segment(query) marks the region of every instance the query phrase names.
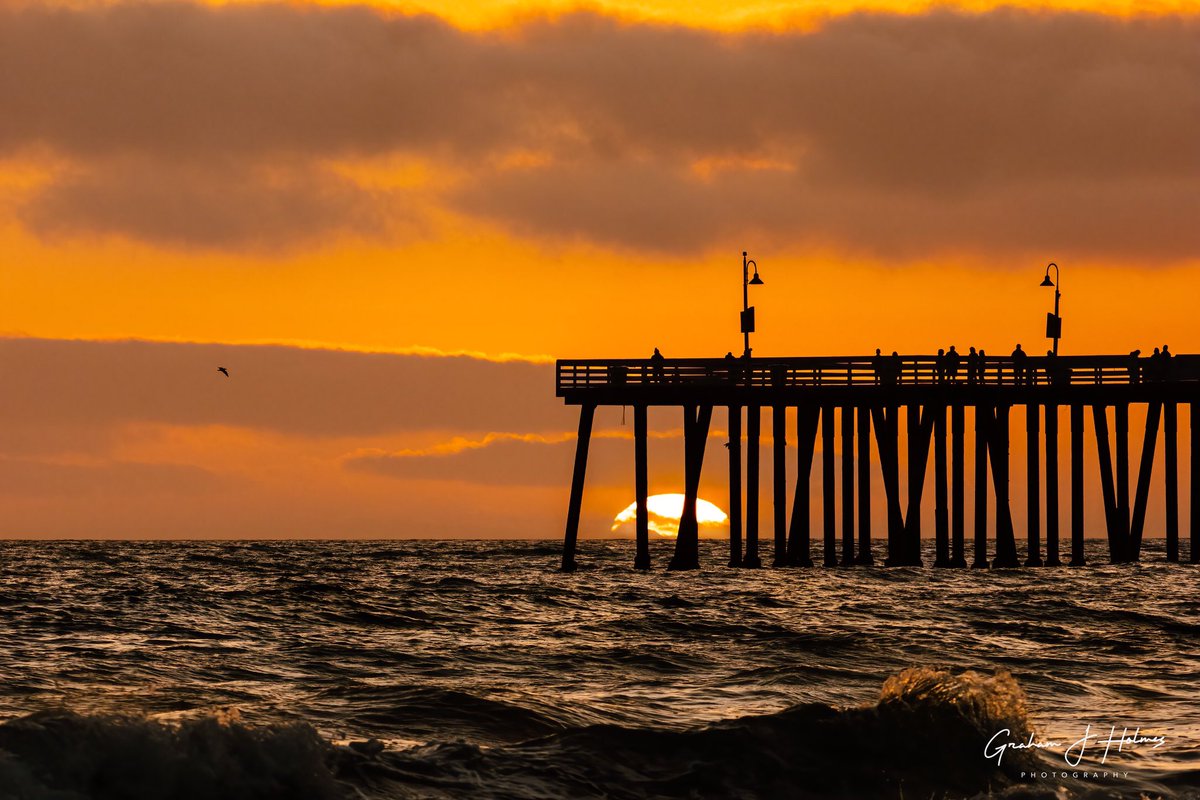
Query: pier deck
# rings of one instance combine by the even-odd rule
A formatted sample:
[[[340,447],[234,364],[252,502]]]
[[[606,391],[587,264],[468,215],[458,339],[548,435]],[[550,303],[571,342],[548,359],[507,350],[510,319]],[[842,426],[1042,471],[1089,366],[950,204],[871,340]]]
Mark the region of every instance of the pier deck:
[[[887,565],[920,565],[921,504],[931,452],[934,460],[936,567],[965,567],[964,470],[967,408],[973,417],[975,486],[973,567],[1006,567],[1060,564],[1058,525],[1059,406],[1068,407],[1072,565],[1083,565],[1083,441],[1086,416],[1092,418],[1111,561],[1126,562],[1139,559],[1159,428],[1164,438],[1164,493],[1168,561],[1179,559],[1178,482],[1178,404],[1189,404],[1191,476],[1191,562],[1197,562],[1200,528],[1200,355],[1144,358],[1101,356],[960,357],[900,356],[610,360],[559,360],[556,365],[556,395],[581,411],[562,562],[563,570],[573,570],[592,422],[597,405],[631,406],[634,413],[634,482],[637,510],[635,567],[648,569],[647,407],[680,406],[684,419],[684,508],[670,569],[698,567],[696,500],[713,409],[726,408],[730,435],[730,566],[760,567],[758,527],[759,457],[762,407],[771,409],[774,566],[811,566],[810,477],[818,432],[822,437],[823,563],[827,565],[872,564],[870,441],[876,442],[887,503]],[[1026,555],[1019,559],[1009,503],[1010,409],[1023,405],[1028,449]],[[1129,405],[1146,405],[1142,452],[1132,499],[1129,480]],[[787,408],[796,408],[795,460],[798,477],[793,498],[786,497]],[[834,478],[839,416],[842,472],[841,536],[839,549]],[[900,419],[907,430],[907,489],[900,497]],[[995,554],[987,554],[989,473],[995,512]],[[1042,548],[1041,486],[1045,478],[1045,552]],[[746,455],[744,488],[742,464],[743,443]]]

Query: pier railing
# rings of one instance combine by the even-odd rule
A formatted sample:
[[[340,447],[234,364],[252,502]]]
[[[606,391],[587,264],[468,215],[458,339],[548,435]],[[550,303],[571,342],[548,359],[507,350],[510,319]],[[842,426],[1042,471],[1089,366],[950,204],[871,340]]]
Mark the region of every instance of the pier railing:
[[[579,390],[650,386],[738,387],[753,388],[905,386],[1109,386],[1200,381],[1200,356],[1186,355],[1158,358],[1104,355],[1094,356],[1029,356],[1021,358],[987,356],[976,360],[962,355],[957,364],[943,356],[901,356],[680,359],[618,359],[559,360],[556,364],[556,385],[558,396]]]

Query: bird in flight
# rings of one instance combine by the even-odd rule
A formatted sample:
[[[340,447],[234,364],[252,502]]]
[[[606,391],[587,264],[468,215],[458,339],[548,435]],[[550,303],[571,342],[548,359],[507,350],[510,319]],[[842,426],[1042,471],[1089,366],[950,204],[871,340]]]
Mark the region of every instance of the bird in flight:
[[[222,367],[218,367],[218,371],[228,378],[229,377],[229,373],[226,367],[220,366]]]

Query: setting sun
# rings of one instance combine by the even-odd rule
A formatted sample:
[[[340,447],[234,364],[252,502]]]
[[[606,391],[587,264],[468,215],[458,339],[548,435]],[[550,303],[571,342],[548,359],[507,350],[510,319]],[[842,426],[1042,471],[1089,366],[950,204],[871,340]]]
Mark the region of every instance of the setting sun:
[[[673,537],[677,535],[679,521],[683,509],[684,495],[677,493],[651,495],[647,500],[649,515],[649,532],[653,535],[664,537]],[[706,530],[714,535],[718,533],[714,528],[725,525],[728,519],[726,513],[713,503],[700,498],[697,502],[697,519],[702,535]],[[636,502],[623,509],[614,519],[611,530],[615,532],[627,526],[631,529],[636,519]]]

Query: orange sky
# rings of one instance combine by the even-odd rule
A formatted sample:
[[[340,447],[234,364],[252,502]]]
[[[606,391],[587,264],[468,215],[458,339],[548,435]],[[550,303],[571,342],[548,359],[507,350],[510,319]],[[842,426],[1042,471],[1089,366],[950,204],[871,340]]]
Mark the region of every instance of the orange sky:
[[[0,358],[26,384],[0,430],[0,472],[11,477],[3,536],[559,536],[565,500],[572,416],[554,401],[548,370],[516,360],[643,355],[656,345],[669,355],[719,355],[738,346],[740,252],[748,248],[762,270],[756,355],[934,350],[952,343],[1006,353],[1017,340],[1036,353],[1051,296],[1037,285],[1048,260],[1063,267],[1064,352],[1125,352],[1169,342],[1176,352],[1200,352],[1194,307],[1200,280],[1200,149],[1200,2],[907,3],[885,2],[710,4],[663,2],[519,3],[502,1],[468,4],[0,4],[0,295],[6,299]],[[629,499],[617,437],[589,492],[585,531],[601,535]],[[226,347],[266,343],[391,354],[392,359],[332,367],[338,353]],[[656,491],[678,491],[674,439],[663,439]],[[402,378],[442,358],[447,372],[419,387]],[[276,395],[255,384],[255,369],[294,388]],[[453,391],[453,413],[422,419],[421,404],[440,404]],[[173,342],[130,355],[112,340]],[[86,341],[47,343],[46,359],[31,358],[28,339]],[[363,395],[395,392],[395,416]],[[722,473],[714,467],[705,481],[720,506]],[[102,361],[118,374],[63,373]],[[512,398],[494,398],[496,380],[514,386]],[[339,414],[360,414],[361,426],[333,424]],[[226,382],[211,358],[234,360]],[[622,433],[616,410],[599,422]],[[441,445],[478,442],[449,456]]]

